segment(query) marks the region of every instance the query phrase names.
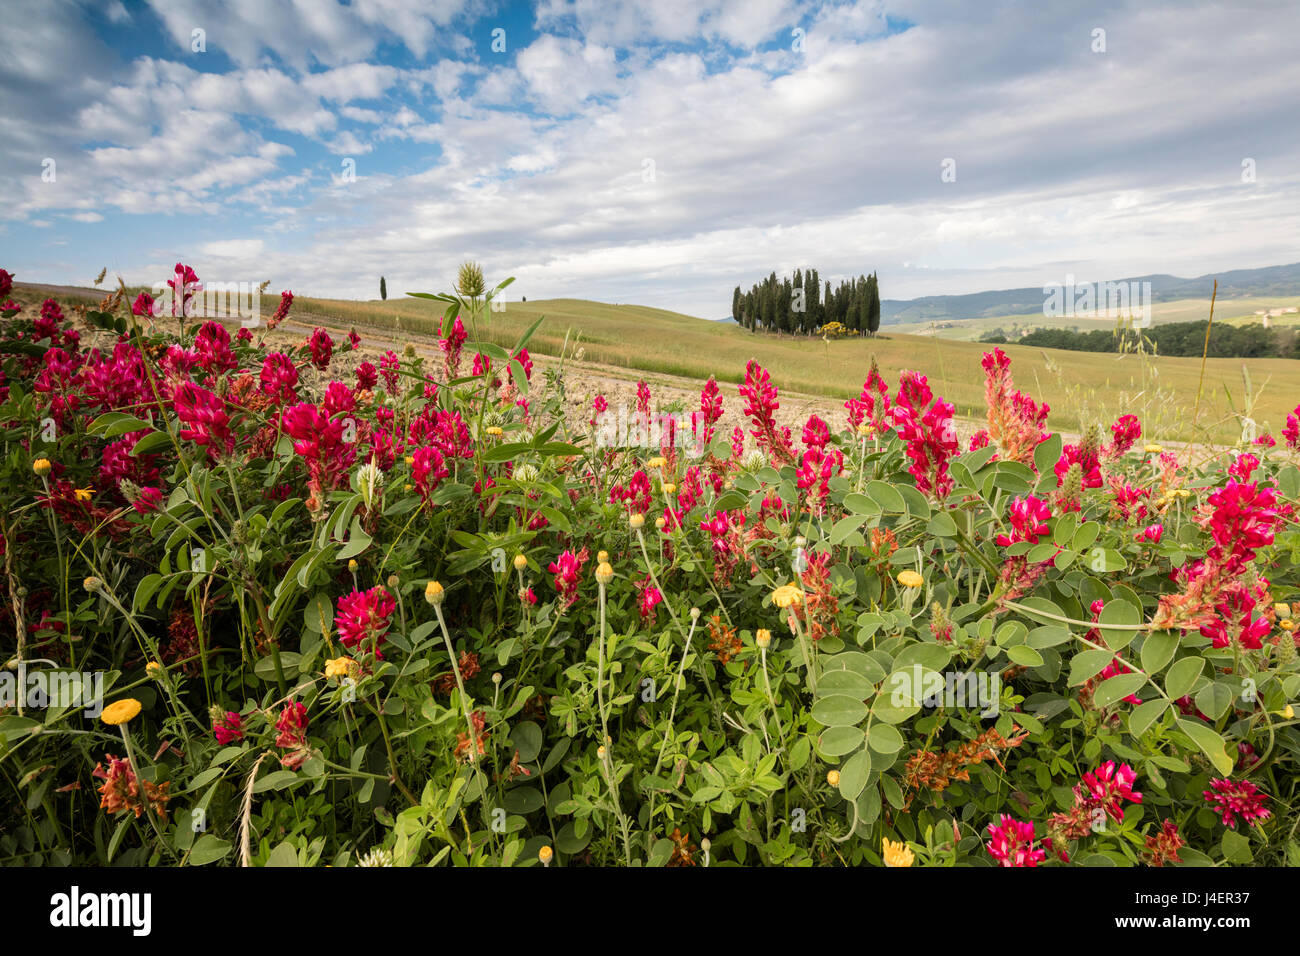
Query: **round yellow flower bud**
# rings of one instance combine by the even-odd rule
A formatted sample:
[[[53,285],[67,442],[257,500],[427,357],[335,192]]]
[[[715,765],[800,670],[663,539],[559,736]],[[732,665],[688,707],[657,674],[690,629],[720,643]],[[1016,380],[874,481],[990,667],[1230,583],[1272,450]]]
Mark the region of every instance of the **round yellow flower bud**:
[[[598,566],[595,572],[595,577],[599,584],[606,585],[612,581],[614,574],[612,567],[608,562],[601,562]]]
[[[162,676],[164,669],[162,665],[157,661],[151,661],[147,663],[145,670],[148,676],[154,679],[158,679]]]
[[[88,576],[83,581],[83,589],[89,592],[93,592],[100,589],[103,585],[102,580],[96,576]]]
[[[405,464],[409,466],[413,466],[414,462],[414,457],[409,455],[404,457]]]
[[[795,584],[788,584],[776,588],[772,594],[773,603],[779,608],[786,609],[794,605],[802,603],[803,598],[801,590]]]
[[[657,518],[655,523],[656,529],[662,531],[666,525],[666,519],[661,516]]]
[[[869,437],[873,434],[875,430],[873,426],[865,422],[859,424],[857,427],[857,432],[860,436]]]
[[[349,559],[347,567],[349,572],[355,573],[358,568],[358,562],[354,559]]]
[[[770,646],[772,638],[770,630],[763,628],[757,630],[755,637],[756,645],[761,649],[766,649]]]
[[[676,489],[675,483],[663,483],[662,490],[665,495],[670,495],[675,493]]]
[[[897,580],[900,585],[906,588],[920,588],[924,583],[924,578],[917,572],[909,569],[901,572],[897,575]]]
[[[438,606],[443,602],[445,590],[441,584],[437,581],[429,581],[426,586],[425,595],[426,602],[434,606]]]
[[[604,745],[600,745],[597,751],[597,755],[599,759],[604,760],[608,751]]]
[[[49,459],[43,457],[35,459],[33,463],[33,471],[39,476],[45,476],[49,474],[52,468],[52,465]]]
[[[648,468],[659,468],[661,469],[666,466],[667,462],[665,458],[661,456],[657,456],[652,458],[646,463]]]
[[[553,858],[553,850],[551,846],[545,845],[538,851],[538,859],[544,866],[548,866]]]
[[[1146,444],[1144,449],[1146,453],[1157,454],[1163,452],[1163,448],[1161,445],[1153,443]]]
[[[637,513],[631,515],[629,521],[630,527],[634,530],[638,530],[643,527],[645,519],[643,514]]]
[[[491,426],[486,429],[486,433],[491,436],[496,437],[502,436],[504,432],[502,428],[498,426]]]
[[[527,567],[527,557],[521,553],[516,555],[513,560],[513,563],[516,570],[521,571]]]
[[[125,698],[112,703],[104,708],[100,719],[106,724],[115,726],[125,724],[139,714],[141,707],[140,701],[133,698]]]
[[[1295,628],[1295,623],[1290,619],[1284,619],[1280,621],[1278,626],[1285,631],[1293,631]]]
[[[836,788],[839,785],[841,773],[837,770],[831,769],[827,774],[827,783]]]
[[[600,550],[597,555],[597,563],[604,563],[609,561],[609,553],[605,550]]]

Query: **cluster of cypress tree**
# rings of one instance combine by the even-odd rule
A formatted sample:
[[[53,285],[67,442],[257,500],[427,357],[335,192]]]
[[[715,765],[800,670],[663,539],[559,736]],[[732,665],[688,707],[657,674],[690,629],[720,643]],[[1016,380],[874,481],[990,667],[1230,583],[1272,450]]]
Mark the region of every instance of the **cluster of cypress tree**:
[[[812,335],[829,323],[836,321],[851,332],[875,334],[880,324],[881,308],[877,276],[873,274],[843,281],[834,289],[829,281],[822,284],[816,269],[796,270],[793,277],[778,278],[775,271],[746,293],[738,285],[733,292],[732,318],[748,330]]]

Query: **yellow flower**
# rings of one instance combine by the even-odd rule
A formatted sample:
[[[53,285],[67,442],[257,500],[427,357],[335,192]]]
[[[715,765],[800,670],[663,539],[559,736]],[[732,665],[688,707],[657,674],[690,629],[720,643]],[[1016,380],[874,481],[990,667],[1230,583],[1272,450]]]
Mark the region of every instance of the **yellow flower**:
[[[1280,621],[1278,626],[1285,631],[1291,631],[1295,629],[1295,622],[1288,618]]]
[[[355,559],[349,559],[347,567],[349,572],[355,572],[358,568],[358,564]]]
[[[1158,454],[1163,452],[1163,447],[1158,444],[1150,443],[1145,445],[1145,452],[1153,454]]]
[[[406,465],[413,466],[414,462],[413,456],[405,456],[404,460]]]
[[[827,783],[834,787],[838,787],[840,780],[840,771],[832,769],[827,774]]]
[[[629,521],[630,527],[634,530],[638,530],[642,528],[644,524],[644,515],[639,513],[631,514]]]
[[[88,502],[93,498],[94,490],[90,488],[77,488],[73,490],[77,501]]]
[[[897,580],[899,584],[906,588],[920,588],[924,583],[924,578],[917,572],[909,569],[901,572],[897,575]]]
[[[767,649],[771,643],[771,632],[767,629],[761,628],[757,630],[755,637],[756,645],[761,649]]]
[[[359,670],[357,662],[345,656],[340,657],[326,661],[324,676],[328,679],[344,678],[355,675]]]
[[[598,582],[603,585],[607,585],[614,578],[614,573],[611,565],[607,562],[600,562],[595,572],[595,576]]]
[[[522,554],[517,554],[513,561],[514,567],[519,571],[524,570],[527,566],[527,558]]]
[[[498,426],[491,426],[486,429],[486,433],[491,436],[496,437],[502,436],[504,433],[502,428]]]
[[[792,583],[777,588],[773,591],[772,596],[773,603],[779,608],[786,609],[794,605],[802,603],[803,598],[802,593],[796,585]]]
[[[146,666],[146,673],[150,678],[159,679],[163,672],[163,667],[158,661],[150,661]]]
[[[882,853],[886,867],[899,867],[904,868],[912,866],[915,858],[912,850],[902,841],[895,842],[885,838],[882,842]]]
[[[876,429],[870,424],[866,423],[862,423],[857,426],[857,433],[864,437],[869,437],[873,435]]]
[[[548,866],[553,858],[553,851],[550,845],[545,845],[538,851],[538,859],[544,866]]]
[[[431,605],[438,606],[443,602],[445,588],[437,581],[429,581],[426,587],[425,596],[425,601]]]
[[[657,456],[652,458],[646,463],[648,468],[659,468],[661,469],[666,466],[667,462],[665,458],[661,456]]]
[[[115,726],[125,724],[139,714],[141,707],[140,701],[133,698],[123,698],[105,707],[101,715],[101,720],[106,724]]]
[[[1286,719],[1293,719],[1295,715],[1294,709],[1292,705],[1288,704],[1282,711],[1278,712],[1280,715]]]
[[[1191,493],[1189,489],[1179,489],[1172,493],[1181,498],[1185,498],[1190,497]]]
[[[656,519],[655,525],[657,530],[662,530],[666,525],[666,519],[661,516]]]
[[[52,465],[49,459],[43,457],[36,459],[33,463],[33,471],[39,476],[44,476],[49,474],[52,468]]]
[[[662,490],[665,495],[670,495],[675,493],[676,489],[675,483],[668,482],[662,485]]]
[[[1273,604],[1273,607],[1275,615],[1278,619],[1283,619],[1291,616],[1291,609],[1286,603],[1278,602]]]
[[[609,559],[609,553],[605,550],[600,550],[597,555],[597,563],[606,563]]]

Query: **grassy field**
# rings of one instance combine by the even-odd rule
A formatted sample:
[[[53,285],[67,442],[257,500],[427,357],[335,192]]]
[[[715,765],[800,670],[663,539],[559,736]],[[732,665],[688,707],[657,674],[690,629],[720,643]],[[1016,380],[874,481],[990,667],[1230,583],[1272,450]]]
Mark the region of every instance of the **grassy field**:
[[[531,351],[558,356],[568,335],[570,354],[580,346],[586,361],[702,379],[714,374],[721,382],[741,382],[746,360],[755,358],[768,369],[778,387],[843,399],[857,394],[873,355],[892,382],[903,368],[925,371],[935,391],[955,403],[959,415],[982,418],[984,410],[981,356],[986,347],[972,342],[904,334],[889,326],[878,338],[834,341],[750,334],[732,323],[710,321],[647,307],[561,299],[507,304],[479,334],[508,347],[538,316],[546,319],[530,343]],[[1300,400],[1300,362],[1280,359],[1211,359],[1207,361],[1196,430],[1192,428],[1201,368],[1201,359],[1104,355],[1007,346],[1018,387],[1052,406],[1051,425],[1076,431],[1092,423],[1105,425],[1124,412],[1139,414],[1150,436],[1163,440],[1232,442],[1242,433],[1237,414],[1249,409],[1260,430],[1281,431],[1287,414]],[[312,313],[333,324],[396,328],[413,335],[435,335],[442,311],[436,302],[407,298],[368,302],[299,298],[293,307],[301,319]],[[1248,300],[1251,309],[1265,307],[1262,300]],[[1179,321],[1188,315],[1174,308]]]

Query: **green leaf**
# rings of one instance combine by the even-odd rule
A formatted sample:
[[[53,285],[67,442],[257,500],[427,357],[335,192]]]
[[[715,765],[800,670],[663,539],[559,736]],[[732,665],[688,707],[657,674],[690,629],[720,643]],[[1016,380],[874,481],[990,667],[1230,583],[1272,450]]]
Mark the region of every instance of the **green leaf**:
[[[894,727],[885,723],[877,723],[872,725],[867,736],[868,746],[878,753],[886,755],[895,754],[904,747],[904,740],[900,732]]]
[[[1150,727],[1164,712],[1169,706],[1169,702],[1161,698],[1145,702],[1135,707],[1129,716],[1128,725],[1130,734],[1135,737],[1139,737],[1147,731]]]
[[[1233,759],[1227,755],[1223,738],[1211,728],[1199,722],[1180,717],[1176,720],[1178,727],[1185,732],[1210,760],[1220,774],[1226,776],[1232,772],[1234,765]]]
[[[1034,459],[1035,469],[1041,474],[1051,473],[1062,455],[1063,437],[1057,432],[1038,444],[1034,451]]]
[[[1074,686],[1080,685],[1098,674],[1114,659],[1114,655],[1111,651],[1089,649],[1076,654],[1071,661],[1069,685]]]
[[[830,728],[823,732],[819,739],[819,748],[824,755],[833,758],[845,756],[861,747],[865,740],[863,731],[858,727],[839,726]]]
[[[871,758],[868,751],[864,750],[851,757],[842,767],[838,786],[841,794],[845,799],[851,801],[856,800],[864,788],[871,771]]]
[[[1106,707],[1134,693],[1146,683],[1146,676],[1139,674],[1121,674],[1102,681],[1094,693],[1094,703],[1100,707]]]
[[[1016,645],[1006,649],[1007,657],[1014,663],[1022,666],[1031,667],[1041,666],[1044,662],[1043,656],[1035,649],[1026,645]]]
[[[534,722],[526,721],[516,725],[511,729],[510,736],[511,741],[518,752],[518,758],[521,763],[530,763],[535,760],[540,752],[543,741],[542,729]]]
[[[866,487],[866,494],[879,505],[882,511],[894,513],[903,513],[908,509],[902,496],[894,486],[884,481],[874,480],[869,482]]]
[[[1178,645],[1178,639],[1176,635],[1167,631],[1155,631],[1148,633],[1144,640],[1140,654],[1142,668],[1152,677],[1165,667],[1173,657]]]
[[[1175,700],[1187,695],[1194,686],[1202,671],[1205,661],[1199,657],[1193,656],[1181,659],[1170,667],[1165,679],[1165,687],[1169,697]]]
[[[212,834],[203,834],[195,842],[186,859],[187,865],[198,866],[204,865],[223,859],[230,851],[233,845],[228,841],[222,840]]]
[[[868,710],[862,701],[850,696],[837,694],[822,698],[815,702],[811,711],[812,718],[818,723],[828,727],[855,726],[867,716]]]
[[[1134,640],[1139,632],[1135,627],[1141,623],[1141,613],[1128,602],[1123,600],[1112,600],[1104,606],[1099,617],[1098,626],[1103,642],[1113,650],[1121,650]]]

